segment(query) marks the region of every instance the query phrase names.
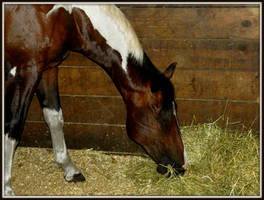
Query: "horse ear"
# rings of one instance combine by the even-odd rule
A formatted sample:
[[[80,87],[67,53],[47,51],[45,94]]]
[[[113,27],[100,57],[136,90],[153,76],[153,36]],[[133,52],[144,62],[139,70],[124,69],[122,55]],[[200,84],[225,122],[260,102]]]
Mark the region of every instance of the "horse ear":
[[[169,79],[172,77],[177,64],[175,61],[174,63],[170,64],[168,68],[166,69],[164,73],[165,77],[167,77]]]

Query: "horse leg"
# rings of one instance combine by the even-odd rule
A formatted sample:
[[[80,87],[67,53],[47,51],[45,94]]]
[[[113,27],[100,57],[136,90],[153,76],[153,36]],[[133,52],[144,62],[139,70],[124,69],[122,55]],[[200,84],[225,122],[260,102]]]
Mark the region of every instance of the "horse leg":
[[[58,81],[57,77],[58,75],[58,71],[57,67],[50,69],[43,72],[41,81],[37,90],[37,96],[43,111],[44,118],[50,130],[52,141],[52,145],[53,147],[55,160],[57,164],[63,168],[64,172],[64,177],[66,181],[74,181],[72,182],[84,181],[85,179],[80,171],[72,162],[68,154],[64,138],[63,127],[64,122],[63,119],[62,111],[59,98],[58,89]]]
[[[18,141],[15,139],[10,137],[9,134],[10,133],[5,133],[4,140],[4,195],[9,196],[14,195],[13,191],[10,184],[11,180],[11,171],[13,159],[15,151],[16,145],[17,147]]]
[[[23,131],[26,118],[29,106],[32,100],[33,95],[34,91],[37,86],[39,77],[36,66],[23,66],[23,69],[18,66],[11,69],[5,68],[6,72],[5,81],[5,93],[4,122],[5,126],[4,133],[4,195],[14,195],[13,191],[11,187],[11,171],[13,159],[15,152],[15,150],[21,138],[21,135]],[[8,72],[6,71],[11,70]]]

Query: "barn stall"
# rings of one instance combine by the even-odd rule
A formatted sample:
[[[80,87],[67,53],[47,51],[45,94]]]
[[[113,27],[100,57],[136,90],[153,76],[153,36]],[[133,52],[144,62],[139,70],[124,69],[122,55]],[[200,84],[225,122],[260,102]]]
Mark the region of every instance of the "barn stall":
[[[259,5],[158,5],[119,5],[133,26],[146,52],[155,65],[162,71],[175,60],[178,64],[172,82],[175,88],[176,100],[178,107],[178,115],[189,159],[189,167],[184,177],[174,179],[156,174],[155,165],[148,157],[134,156],[138,154],[142,155],[143,151],[127,137],[125,125],[126,115],[125,105],[111,80],[101,68],[81,55],[72,52],[59,68],[59,86],[65,123],[64,128],[66,141],[71,157],[87,178],[85,183],[66,183],[62,177],[62,171],[54,167],[51,140],[49,131],[43,119],[42,112],[36,97],[34,97],[27,120],[21,143],[17,151],[14,162],[12,184],[17,195],[254,195],[259,195],[259,143],[258,139],[260,114],[259,110],[260,94],[259,89],[260,71],[259,50],[260,14]],[[233,132],[226,129],[243,131]]]
[[[259,5],[237,5],[118,5],[132,24],[140,40],[145,51],[156,66],[162,71],[171,63],[176,61],[178,64],[172,82],[174,86],[180,124],[181,126],[193,124],[211,122],[221,118],[217,121],[221,126],[235,129],[248,128],[259,132],[259,79],[260,75],[259,56],[259,40],[260,36]],[[69,148],[92,148],[100,150],[123,152],[141,152],[140,148],[127,138],[125,126],[126,116],[125,106],[119,94],[112,81],[100,67],[83,56],[76,53],[70,53],[69,57],[59,66],[59,87],[65,123],[64,128],[66,141]],[[42,112],[36,97],[33,98],[22,139],[22,146],[32,146],[51,147],[51,142],[49,131],[43,120]]]

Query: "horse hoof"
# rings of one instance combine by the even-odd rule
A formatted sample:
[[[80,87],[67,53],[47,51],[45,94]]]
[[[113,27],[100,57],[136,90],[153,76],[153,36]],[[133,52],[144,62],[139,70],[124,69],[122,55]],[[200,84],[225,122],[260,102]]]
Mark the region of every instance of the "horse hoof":
[[[85,177],[80,173],[76,174],[74,174],[71,178],[67,177],[64,177],[67,182],[81,182],[85,181]]]
[[[80,173],[78,174],[74,174],[73,179],[72,181],[75,182],[81,182],[85,181],[85,177]]]

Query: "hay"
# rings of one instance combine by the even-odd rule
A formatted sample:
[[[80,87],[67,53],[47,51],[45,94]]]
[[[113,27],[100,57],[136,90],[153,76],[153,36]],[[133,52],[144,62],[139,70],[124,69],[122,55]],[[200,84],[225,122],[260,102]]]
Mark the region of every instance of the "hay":
[[[81,150],[69,150],[72,159],[81,170],[86,178],[86,181],[81,183],[67,183],[63,178],[63,173],[61,169],[55,167],[52,150],[43,148],[37,148],[19,147],[15,156],[13,168],[12,184],[15,194],[24,196],[29,195],[54,196],[58,195],[62,196],[67,195],[84,196],[105,195],[109,196],[114,195],[144,195],[203,196],[249,196],[260,195],[260,171],[259,162],[260,156],[259,137],[252,134],[252,131],[244,132],[232,132],[221,129],[214,124],[203,124],[203,125],[183,127],[182,131],[189,162],[188,169],[184,176],[166,178],[166,176],[160,175],[156,172],[156,165],[150,158],[140,156],[107,154],[89,149]]]

